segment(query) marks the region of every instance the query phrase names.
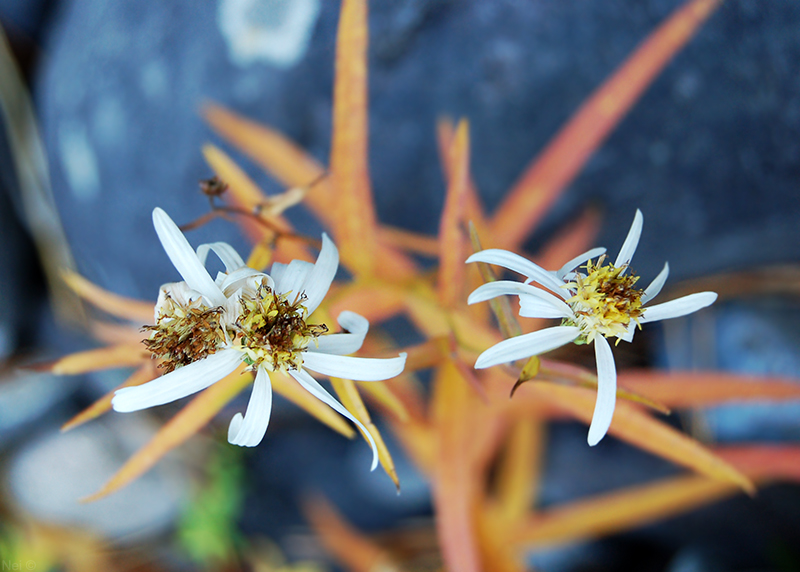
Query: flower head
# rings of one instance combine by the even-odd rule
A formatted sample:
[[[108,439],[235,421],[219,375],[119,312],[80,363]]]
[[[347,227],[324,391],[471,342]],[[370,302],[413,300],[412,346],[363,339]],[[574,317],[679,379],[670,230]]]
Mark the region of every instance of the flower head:
[[[588,437],[589,445],[596,445],[605,435],[612,420],[616,399],[616,369],[608,338],[631,342],[636,328],[645,323],[687,315],[713,303],[718,295],[712,292],[697,293],[654,306],[645,306],[661,291],[669,272],[668,263],[645,290],[637,288],[639,277],[630,272],[630,263],[641,234],[643,219],[641,212],[637,210],[632,226],[615,261],[609,264],[603,248],[593,249],[568,262],[559,271],[548,271],[516,254],[498,249],[484,250],[469,257],[467,262],[484,262],[498,265],[526,276],[526,282],[498,281],[482,285],[470,295],[468,302],[472,304],[503,295],[518,295],[520,303],[520,317],[561,318],[561,325],[504,340],[482,353],[474,366],[480,369],[541,354],[571,342],[594,344],[598,376],[598,395]]]
[[[346,356],[360,349],[369,327],[368,321],[360,315],[345,311],[337,318],[343,333],[328,333],[327,325],[311,323],[310,317],[326,295],[338,268],[338,252],[332,241],[323,233],[323,245],[316,263],[295,260],[287,265],[275,263],[269,275],[247,267],[231,245],[221,242],[201,245],[195,252],[178,228],[164,211],[158,208],[153,211],[154,225],[165,251],[185,281],[162,285],[155,311],[155,325],[144,327],[151,334],[144,344],[160,361],[165,374],[141,386],[119,389],[111,402],[116,411],[134,411],[174,401],[204,389],[231,373],[244,363],[255,373],[254,385],[245,415],[237,413],[229,425],[228,439],[232,444],[255,447],[261,441],[266,431],[271,411],[272,393],[269,375],[274,372],[287,373],[315,397],[358,425],[371,444],[373,451],[373,470],[377,465],[377,450],[371,435],[362,424],[309,374],[307,369],[325,375],[363,381],[376,381],[392,378],[403,371],[406,355],[385,359],[360,358]],[[227,268],[213,280],[204,266],[208,253],[213,251]]]

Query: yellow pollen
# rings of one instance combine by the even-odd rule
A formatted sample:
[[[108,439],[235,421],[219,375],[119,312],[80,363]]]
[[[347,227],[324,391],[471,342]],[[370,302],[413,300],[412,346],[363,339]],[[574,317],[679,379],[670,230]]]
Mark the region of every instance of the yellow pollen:
[[[263,281],[253,296],[243,296],[241,300],[241,313],[236,323],[239,333],[239,348],[246,353],[245,361],[254,369],[260,365],[271,371],[298,370],[303,364],[302,352],[307,348],[309,343],[327,331],[327,326],[306,324],[307,310],[303,304],[306,298],[303,294],[292,304],[288,299],[291,294],[277,294]]]
[[[624,274],[627,264],[616,268],[611,264],[603,265],[606,256],[601,256],[596,264],[590,260],[583,268],[586,272],[576,272],[574,281],[564,285],[575,294],[566,301],[571,307],[576,317],[564,320],[564,325],[572,325],[580,328],[581,334],[576,343],[591,343],[598,333],[606,337],[621,337],[626,334],[631,320],[637,323],[643,312],[641,300],[643,291],[634,287],[639,277],[631,273]]]

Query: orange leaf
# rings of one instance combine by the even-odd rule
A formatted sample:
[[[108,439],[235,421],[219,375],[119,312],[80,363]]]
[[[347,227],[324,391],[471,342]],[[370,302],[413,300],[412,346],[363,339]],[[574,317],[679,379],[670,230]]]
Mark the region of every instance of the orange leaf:
[[[466,257],[463,232],[461,226],[464,213],[464,204],[469,178],[469,130],[467,121],[463,120],[459,123],[449,151],[449,176],[447,192],[439,229],[439,262],[438,285],[439,301],[444,308],[453,308],[463,297],[463,291]]]
[[[50,370],[57,375],[74,375],[94,371],[140,365],[150,359],[146,350],[142,344],[122,344],[75,353],[63,357],[54,362]]]
[[[357,281],[338,288],[329,294],[327,301],[330,314],[337,317],[342,311],[349,310],[360,314],[369,320],[371,324],[381,322],[402,312],[404,305],[404,292],[401,288],[372,282]]]
[[[497,501],[499,505],[500,515],[505,522],[510,524],[518,522],[528,511],[532,504],[536,494],[536,489],[542,467],[544,448],[544,427],[540,420],[533,418],[519,419],[511,428],[497,473]]]
[[[184,442],[206,424],[230,401],[252,381],[252,374],[242,374],[243,366],[206,389],[197,396],[160,429],[153,439],[135,453],[111,479],[97,492],[81,501],[90,502],[104,497],[127,485],[147,471],[168,452]]]
[[[154,366],[155,362],[149,362],[140,367],[131,375],[123,383],[104,395],[87,408],[72,418],[61,427],[61,431],[64,432],[74,428],[86,422],[96,418],[110,410],[112,406],[111,402],[114,395],[117,390],[125,387],[131,387],[141,385],[153,379],[157,376]]]
[[[548,545],[598,537],[627,530],[676,515],[732,495],[739,491],[733,484],[698,476],[680,476],[641,486],[629,487],[624,490],[570,503],[530,517],[527,522],[511,531],[509,541],[516,545]]]
[[[384,382],[377,381],[375,382],[357,382],[359,390],[367,394],[370,398],[383,407],[384,411],[390,412],[393,415],[400,421],[409,421],[409,413],[403,401],[392,391],[391,387]]]
[[[800,447],[795,445],[771,445],[745,446],[729,446],[715,448],[715,453],[740,469],[753,478],[760,480],[770,480],[779,479],[800,482]]]
[[[800,385],[794,380],[740,375],[717,372],[680,372],[632,371],[628,370],[619,374],[620,384],[651,399],[675,408],[708,406],[730,401],[761,400],[767,399],[774,400],[800,399]]]
[[[140,324],[151,323],[154,319],[154,303],[136,300],[117,295],[99,287],[78,274],[70,271],[62,271],[62,276],[67,285],[81,297],[96,307],[111,315],[130,320]]]
[[[330,222],[339,243],[343,261],[358,275],[370,275],[374,269],[376,224],[368,167],[368,111],[367,78],[367,48],[368,40],[366,0],[342,0],[336,47],[335,76],[333,100],[333,134],[330,163],[334,218]]]
[[[382,570],[400,572],[400,568],[393,562],[384,550],[347,523],[343,519],[325,499],[319,496],[315,496],[303,502],[304,512],[325,548],[342,564],[352,572],[376,572]]]
[[[437,239],[431,236],[419,234],[407,230],[384,225],[378,227],[378,236],[381,243],[403,251],[422,255],[430,257],[438,257],[439,253],[439,247]]]
[[[478,492],[476,480],[479,476],[474,460],[474,444],[475,420],[472,414],[473,393],[461,377],[453,363],[447,360],[437,369],[434,381],[433,410],[438,439],[434,473],[433,494],[438,535],[445,564],[447,569],[462,572],[477,572],[481,569],[476,526],[474,515]]]
[[[491,221],[494,239],[501,248],[518,248],[560,194],[578,173],[592,154],[602,143],[669,61],[691,38],[722,0],[690,0],[672,14],[669,19],[650,35],[610,78],[601,85],[572,117],[530,167],[525,171],[496,212]]]
[[[653,418],[638,408],[618,399],[609,433],[639,448],[694,470],[709,477],[735,484],[751,494],[754,490],[752,482],[740,472],[697,441],[677,431],[671,427]],[[582,388],[565,386],[552,383],[534,381],[523,386],[519,391],[524,391],[528,388],[541,398],[545,399],[583,421],[588,425],[591,421],[596,398],[596,392]]]

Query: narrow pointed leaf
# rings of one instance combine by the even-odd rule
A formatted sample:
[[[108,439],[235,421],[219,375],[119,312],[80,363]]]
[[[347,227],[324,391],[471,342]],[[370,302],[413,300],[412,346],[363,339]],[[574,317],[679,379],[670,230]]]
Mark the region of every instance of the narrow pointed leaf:
[[[463,220],[465,201],[469,177],[469,133],[467,121],[462,120],[456,131],[448,154],[450,167],[448,171],[449,176],[444,208],[439,227],[439,258],[438,291],[440,303],[446,308],[452,308],[463,299],[463,290],[465,269],[464,258],[465,260],[464,238],[461,225]]]
[[[75,353],[63,357],[54,362],[51,367],[51,371],[58,375],[74,375],[91,371],[96,371],[140,365],[150,359],[146,350],[140,342],[136,344],[122,344]]]
[[[61,275],[69,287],[82,298],[98,308],[111,315],[129,320],[139,324],[149,323],[154,319],[153,302],[135,300],[114,294],[97,286],[78,274],[70,271],[63,271]]]
[[[654,418],[624,401],[619,401],[617,405],[613,420],[609,429],[610,434],[637,447],[712,478],[735,484],[748,493],[754,492],[753,482],[702,444]],[[572,387],[543,382],[533,382],[526,385],[526,389],[534,391],[541,399],[545,399],[588,424],[591,422],[597,393],[582,388]]]
[[[356,434],[352,426],[339,414],[304,389],[288,375],[273,373],[270,377],[274,392],[287,399],[337,432],[349,438],[354,438]]]
[[[660,72],[680,49],[684,47],[719,4],[721,0],[690,0],[672,14],[669,19],[650,35],[607,81],[595,91],[523,174],[494,215],[491,224],[496,245],[501,248],[518,248],[560,194],[580,171],[593,153],[622,119]]]
[[[100,499],[124,487],[147,471],[167,453],[187,440],[211,420],[217,413],[252,381],[252,374],[242,374],[242,366],[235,371],[206,389],[196,397],[160,429],[153,439],[135,453],[111,479],[96,493],[82,500],[88,502]]]

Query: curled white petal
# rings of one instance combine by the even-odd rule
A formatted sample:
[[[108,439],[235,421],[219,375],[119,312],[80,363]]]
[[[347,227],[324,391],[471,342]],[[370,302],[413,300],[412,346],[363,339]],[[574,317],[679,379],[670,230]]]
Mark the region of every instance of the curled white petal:
[[[503,295],[519,295],[521,301],[523,295],[537,299],[545,306],[550,308],[549,313],[553,315],[541,316],[542,317],[567,317],[572,316],[572,312],[567,304],[562,300],[546,291],[531,285],[519,282],[511,281],[494,281],[482,285],[470,294],[467,302],[470,304],[481,302]]]
[[[599,247],[590,250],[574,258],[562,266],[555,274],[558,278],[563,280],[565,276],[575,269],[592,259],[600,256],[606,252],[605,248]]]
[[[327,235],[323,232],[322,239],[322,247],[316,262],[301,287],[305,294],[307,299],[304,303],[309,314],[313,313],[325,297],[336,274],[339,262],[339,256],[337,248]]]
[[[669,275],[669,264],[666,262],[662,270],[644,291],[641,300],[642,304],[644,304],[656,297],[663,287]]]
[[[314,265],[306,261],[298,260],[293,260],[288,264],[280,275],[280,278],[276,280],[276,289],[278,293],[283,294],[293,293],[289,298],[290,303],[295,302],[302,293],[303,286]]]
[[[501,266],[513,271],[524,275],[532,280],[553,291],[557,294],[565,299],[568,297],[562,290],[563,282],[559,280],[549,272],[536,264],[515,253],[500,249],[487,249],[472,255],[467,259],[466,263],[477,262],[482,262]]]
[[[340,403],[331,395],[311,376],[306,372],[302,370],[295,370],[288,372],[300,385],[315,397],[348,419],[355,423],[367,438],[372,449],[373,456],[371,470],[374,470],[378,464],[378,453],[376,444],[373,437],[363,424],[357,419]]]
[[[226,275],[220,284],[220,286],[225,296],[229,297],[239,289],[250,296],[254,295],[257,289],[265,278],[267,286],[273,289],[275,288],[274,280],[268,275],[248,267],[242,267]]]
[[[638,245],[642,230],[643,222],[643,216],[640,210],[637,209],[632,225],[616,259],[614,266],[618,268],[624,264],[629,264],[635,252]]]
[[[402,373],[405,366],[407,354],[402,352],[397,358],[365,358],[327,354],[323,353],[306,351],[303,355],[303,367],[327,376],[343,378],[359,381],[379,381],[389,379]]]
[[[537,296],[532,296],[520,293],[519,298],[520,308],[519,315],[523,317],[534,318],[569,318],[574,316],[572,310],[562,302],[561,303],[564,307],[554,305],[548,300],[546,301]],[[552,299],[559,301],[556,297]]]
[[[113,409],[120,412],[130,412],[168,403],[177,400],[205,389],[234,371],[241,362],[241,355],[239,351],[231,349],[224,349],[205,358],[186,365],[140,386],[123,388],[116,391],[112,401]]]
[[[339,324],[348,333],[340,333],[320,336],[314,342],[310,343],[307,349],[308,352],[317,352],[329,354],[344,355],[350,354],[356,352],[362,345],[369,328],[369,321],[365,318],[353,312],[347,311],[342,311],[337,320]]]
[[[613,355],[609,344],[603,335],[596,335],[594,341],[597,366],[598,385],[596,402],[588,434],[588,444],[593,447],[606,435],[614,414],[616,399],[616,381],[617,377]]]
[[[270,419],[272,404],[272,391],[270,379],[264,368],[258,367],[248,405],[244,416],[240,413],[236,413],[229,425],[228,440],[231,444],[249,447],[253,447],[259,444],[265,435]]]
[[[245,266],[245,262],[232,246],[224,242],[214,242],[216,243],[201,244],[197,249],[197,255],[202,265],[205,265],[209,251],[213,251],[224,264],[227,274]]]
[[[652,322],[679,317],[689,314],[708,306],[714,303],[717,298],[717,294],[713,292],[702,292],[688,295],[668,302],[645,308],[644,313],[640,319],[641,323]]]
[[[579,328],[572,326],[557,326],[506,339],[486,350],[480,355],[475,364],[475,369],[484,369],[498,364],[507,363],[547,352],[573,341],[580,333]]]
[[[200,292],[215,306],[222,305],[224,301],[224,296],[219,288],[215,283],[178,227],[167,214],[161,208],[155,208],[152,216],[155,229],[165,251],[173,264],[190,288]]]

